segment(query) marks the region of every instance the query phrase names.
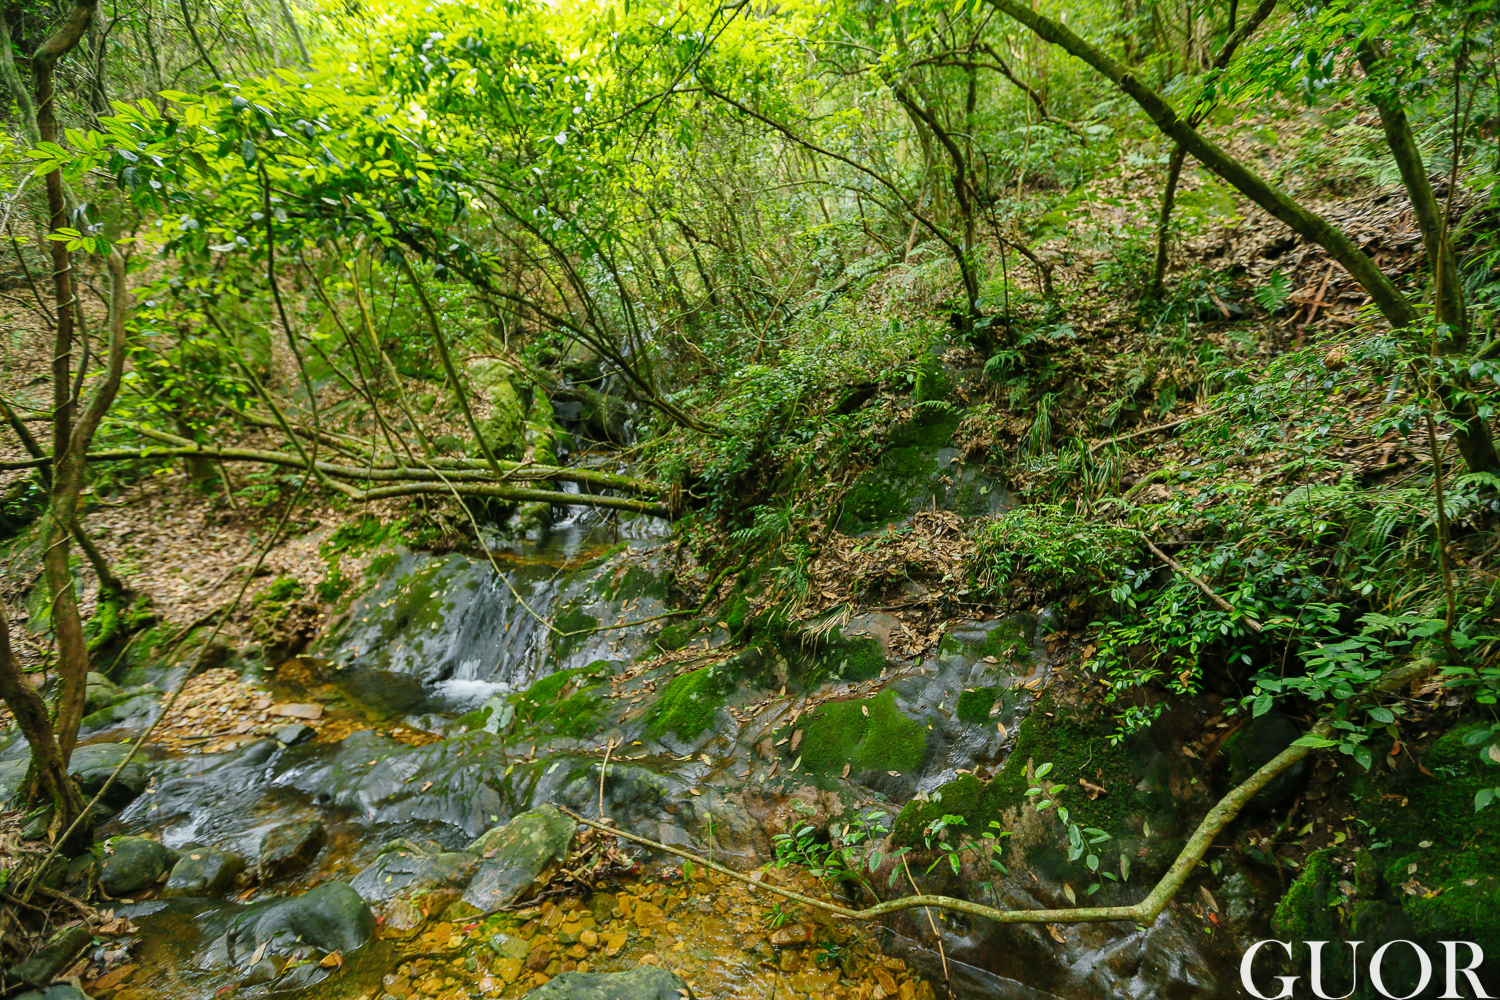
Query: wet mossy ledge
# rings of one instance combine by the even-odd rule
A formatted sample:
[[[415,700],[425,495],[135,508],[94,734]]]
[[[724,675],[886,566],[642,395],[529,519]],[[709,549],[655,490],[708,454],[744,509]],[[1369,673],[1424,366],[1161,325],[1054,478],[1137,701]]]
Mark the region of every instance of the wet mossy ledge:
[[[802,768],[812,773],[837,774],[846,763],[861,772],[887,771],[912,772],[921,767],[927,751],[926,730],[921,722],[906,715],[896,706],[894,692],[886,690],[871,698],[826,703],[800,723],[803,735],[797,754],[801,758]]]
[[[1474,793],[1500,782],[1500,767],[1481,761],[1464,737],[1486,726],[1473,722],[1458,724],[1432,743],[1419,763],[1403,762],[1395,774],[1352,776],[1350,823],[1362,832],[1363,847],[1333,846],[1312,853],[1276,906],[1271,930],[1277,937],[1296,943],[1285,972],[1306,974],[1311,963],[1305,940],[1366,941],[1361,964],[1378,945],[1396,939],[1413,941],[1440,963],[1444,941],[1472,942],[1482,949],[1487,959],[1500,953],[1500,810],[1474,811]],[[1415,951],[1396,948],[1384,964],[1385,981],[1400,992],[1421,978]],[[1344,990],[1355,973],[1347,946],[1324,950],[1327,981]],[[1371,1000],[1379,996],[1363,974],[1353,1000]]]

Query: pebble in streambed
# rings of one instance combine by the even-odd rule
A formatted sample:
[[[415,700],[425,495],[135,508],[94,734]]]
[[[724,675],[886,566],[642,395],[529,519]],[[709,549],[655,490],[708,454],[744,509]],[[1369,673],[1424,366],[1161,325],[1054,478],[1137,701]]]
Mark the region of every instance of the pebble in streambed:
[[[934,1000],[934,989],[901,961],[881,954],[869,929],[841,924],[817,914],[770,927],[774,907],[738,883],[700,879],[691,882],[634,884],[584,899],[564,899],[464,922],[441,921],[404,940],[403,950],[411,957],[385,978],[374,1000],[466,1000],[473,997],[523,998],[565,973],[619,973],[645,965],[665,969],[681,979],[700,1000],[763,1000],[767,997],[835,1000]],[[656,1000],[653,978],[634,977],[620,983],[622,1000]]]

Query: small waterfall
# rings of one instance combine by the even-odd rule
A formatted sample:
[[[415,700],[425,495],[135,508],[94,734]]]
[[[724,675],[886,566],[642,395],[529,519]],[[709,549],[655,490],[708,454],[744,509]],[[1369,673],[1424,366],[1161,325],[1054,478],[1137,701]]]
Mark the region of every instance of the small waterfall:
[[[593,508],[570,505],[541,540],[514,542],[487,531],[481,537],[482,552],[436,556],[408,552],[375,590],[356,603],[332,639],[328,656],[342,665],[344,677],[363,691],[407,691],[408,710],[458,714],[475,708],[491,696],[526,687],[558,666],[550,661],[550,625],[574,569],[616,538],[612,520],[596,520]],[[576,493],[577,487],[566,483],[563,488]]]

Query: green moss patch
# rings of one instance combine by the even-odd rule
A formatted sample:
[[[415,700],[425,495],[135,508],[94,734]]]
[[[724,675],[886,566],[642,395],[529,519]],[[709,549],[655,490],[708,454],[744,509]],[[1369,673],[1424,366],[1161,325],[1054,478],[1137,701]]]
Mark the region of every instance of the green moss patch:
[[[927,405],[918,408],[917,416],[891,430],[889,446],[874,467],[857,478],[845,498],[838,524],[839,530],[848,533],[861,533],[909,514],[919,499],[933,494],[940,467],[934,452],[945,446],[957,428],[960,418],[957,412],[943,406]]]
[[[925,830],[930,824],[944,815],[963,815],[970,830],[981,814],[986,789],[983,783],[971,775],[961,775],[931,794],[927,800],[913,799],[901,810],[892,828],[895,841],[900,844],[921,844]],[[980,831],[973,829],[976,837]]]
[[[694,739],[711,726],[728,693],[734,689],[734,680],[730,671],[722,669],[723,665],[713,665],[679,676],[668,684],[648,713],[648,732],[655,738],[669,732],[683,739]]]
[[[675,651],[686,647],[698,633],[702,631],[705,626],[705,622],[695,620],[669,625],[662,629],[655,640],[655,644],[658,649],[665,652]]]
[[[1003,689],[998,687],[983,687],[964,691],[959,696],[956,709],[957,718],[963,722],[976,725],[988,723],[991,710],[1002,695]]]
[[[559,671],[542,678],[514,698],[516,718],[521,724],[541,728],[556,736],[580,738],[595,730],[607,705],[608,685],[603,679],[612,671],[611,663],[600,660],[583,667]]]
[[[1408,801],[1404,808],[1387,802],[1376,829],[1391,845],[1377,854],[1388,888],[1416,882],[1424,891],[1400,894],[1400,902],[1416,933],[1430,940],[1470,940],[1480,944],[1487,954],[1500,954],[1500,807],[1474,812],[1475,792],[1500,783],[1500,767],[1480,761],[1477,748],[1464,745],[1464,738],[1477,727],[1472,724],[1457,727],[1436,741],[1423,758],[1423,764],[1437,779],[1413,774],[1409,786],[1402,789]]]
[[[894,693],[886,690],[874,698],[828,703],[819,708],[816,715],[802,724],[804,736],[799,748],[803,768],[813,773],[839,771],[846,763],[859,770],[912,771],[920,767],[927,750],[926,731],[920,722],[905,715],[896,707]]]
[[[846,639],[836,629],[830,636],[820,642],[810,655],[806,654],[795,639],[785,645],[792,647],[784,650],[790,658],[807,657],[802,672],[802,681],[810,688],[831,680],[862,681],[876,678],[887,665],[883,647],[876,639],[861,637]]]

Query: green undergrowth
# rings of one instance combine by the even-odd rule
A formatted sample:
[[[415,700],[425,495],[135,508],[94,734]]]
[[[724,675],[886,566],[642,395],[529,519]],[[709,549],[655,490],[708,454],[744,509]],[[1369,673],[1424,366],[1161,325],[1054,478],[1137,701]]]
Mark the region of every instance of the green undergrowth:
[[[338,601],[347,595],[356,581],[343,572],[341,559],[345,556],[357,557],[373,551],[394,539],[400,538],[405,522],[401,521],[382,522],[378,517],[366,514],[336,529],[319,547],[318,552],[325,565],[324,577],[314,588],[318,598],[322,603],[341,608]],[[378,580],[399,558],[395,552],[389,552],[375,558],[366,569],[365,580]]]
[[[1054,766],[1050,777],[1066,786],[1059,796],[1079,825],[1098,828],[1118,837],[1134,830],[1141,819],[1175,809],[1163,775],[1141,772],[1140,762],[1126,746],[1112,746],[1108,739],[1112,726],[1108,718],[1083,720],[1057,707],[1045,693],[1020,726],[1016,742],[1000,772],[984,784],[971,775],[960,775],[924,799],[913,799],[903,808],[892,830],[899,844],[918,846],[925,826],[945,815],[963,816],[968,831],[983,831],[991,820],[1005,821],[1007,814],[1028,804],[1027,790],[1034,785],[1032,769],[1048,762]],[[1078,784],[1079,777],[1110,791],[1091,801]],[[969,703],[970,709],[987,701],[982,722],[987,722],[991,695],[984,695]],[[1050,859],[1062,872],[1067,870],[1059,849],[1059,857]],[[959,700],[960,716],[965,710],[965,701]]]

